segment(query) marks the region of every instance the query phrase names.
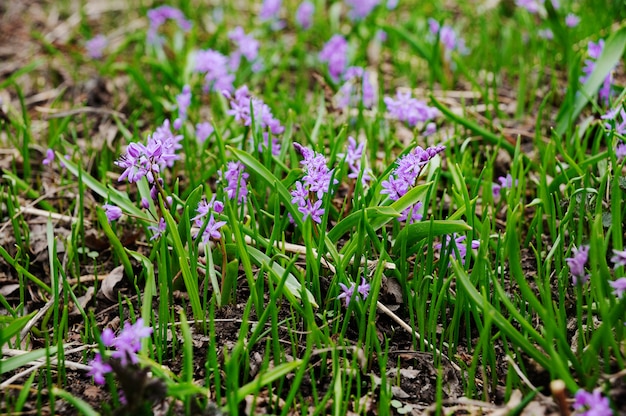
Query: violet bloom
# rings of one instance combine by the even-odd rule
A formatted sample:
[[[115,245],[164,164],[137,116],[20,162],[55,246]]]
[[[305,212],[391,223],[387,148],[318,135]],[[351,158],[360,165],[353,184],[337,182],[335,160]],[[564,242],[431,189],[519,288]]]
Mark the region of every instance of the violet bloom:
[[[348,145],[346,154],[339,154],[338,157],[343,157],[345,161],[349,167],[350,173],[358,175],[361,169],[361,162],[362,156],[364,149],[365,144],[366,143],[362,142],[357,145],[356,140],[352,136],[348,136]]]
[[[277,19],[280,11],[282,0],[263,0],[260,13],[259,15],[260,19],[264,21],[273,20]]]
[[[196,137],[197,139],[201,144],[205,142],[212,133],[213,135],[214,129],[210,122],[204,122],[196,124]]]
[[[498,183],[492,185],[492,191],[494,199],[500,196],[502,189],[511,189],[514,185],[517,186],[518,180],[513,181],[512,175],[509,173],[505,176],[507,177],[501,176],[497,179]]]
[[[221,236],[220,229],[227,223],[224,221],[216,221],[214,217],[213,213],[211,213],[205,229],[202,236],[202,241],[204,244],[208,244],[209,240],[213,239],[214,240],[220,240]]]
[[[298,8],[296,12],[296,20],[299,25],[305,30],[309,29],[312,23],[313,14],[315,9],[314,5],[309,1],[303,1]]]
[[[248,88],[244,85],[236,90],[234,94],[224,93],[225,97],[230,100],[230,110],[227,111],[227,114],[234,116],[236,121],[241,123],[246,126],[252,126],[252,119],[263,130],[268,130],[273,134],[283,134],[284,128],[279,121],[274,117],[270,108],[260,99],[251,97]],[[280,152],[280,148],[278,148],[278,153]]]
[[[613,292],[615,296],[619,299],[621,299],[623,295],[626,290],[626,277],[622,277],[614,281],[609,281],[610,286],[613,288]]]
[[[367,299],[370,289],[370,285],[367,282],[364,277],[362,277],[361,284],[357,287],[357,291],[361,296],[362,299],[365,300]]]
[[[233,40],[237,45],[238,49],[238,53],[244,56],[249,62],[253,62],[258,57],[259,42],[255,38],[250,35],[246,35],[242,27],[238,25],[235,29],[231,30],[228,34],[229,39]]]
[[[574,285],[583,284],[588,281],[589,277],[585,271],[585,265],[588,260],[589,245],[584,245],[579,248],[574,247],[572,250],[572,257],[565,259],[570,269],[572,276],[572,280]]]
[[[186,32],[192,27],[191,22],[186,19],[184,15],[180,10],[170,6],[161,6],[150,10],[146,13],[149,19],[149,27],[147,37],[149,44],[158,44],[162,42],[162,40],[157,33],[159,28],[168,20],[173,20],[176,22],[180,29]]]
[[[613,415],[608,398],[602,396],[601,392],[598,389],[591,393],[581,389],[576,392],[575,397],[574,408],[579,416],[609,416]]]
[[[570,13],[566,16],[565,21],[565,23],[567,27],[571,27],[569,28],[575,27],[579,24],[580,20],[580,17],[572,13]]]
[[[112,367],[108,364],[102,361],[101,353],[96,353],[94,359],[90,361],[88,365],[92,367],[87,374],[89,376],[93,376],[95,383],[101,385],[105,384],[105,380],[104,375],[112,371]]]
[[[236,199],[238,203],[245,203],[247,198],[248,190],[246,181],[249,176],[249,174],[244,171],[244,165],[240,162],[228,162],[227,169],[224,173],[222,178],[226,183],[224,189],[229,199]]]
[[[99,59],[103,57],[104,50],[108,45],[108,41],[105,35],[99,34],[94,37],[86,42],[85,46],[88,56],[93,59]]]
[[[409,126],[413,127],[420,122],[427,122],[433,119],[437,116],[438,112],[435,108],[429,106],[424,102],[411,97],[411,92],[405,92],[397,91],[396,95],[396,99],[389,97],[385,97],[384,101],[387,107],[387,110],[390,116],[401,121],[407,122]]]
[[[183,88],[181,94],[177,95],[176,99],[178,106],[178,117],[183,121],[187,119],[187,113],[188,109],[191,104],[192,95],[191,93],[191,89],[189,85],[185,85]]]
[[[524,8],[530,13],[535,14],[539,12],[540,6],[539,2],[536,0],[516,0],[515,2],[518,7]]]
[[[580,78],[580,83],[584,83],[589,79],[595,68],[596,61],[600,56],[604,48],[604,40],[600,39],[598,43],[590,42],[588,44],[588,55],[590,59],[585,60],[585,65],[582,70],[583,74]],[[606,104],[608,104],[612,89],[612,72],[611,70],[604,80],[598,92],[599,98]]]
[[[547,40],[552,40],[554,39],[554,35],[551,29],[547,28],[545,29],[540,29],[537,33],[540,38]]]
[[[345,307],[348,307],[353,296],[354,295],[355,285],[354,283],[351,283],[351,286],[349,287],[342,283],[339,283],[340,288],[341,286],[342,293],[337,296],[337,299],[341,299],[343,298],[345,303]]]
[[[51,149],[47,149],[46,152],[46,157],[43,159],[42,164],[44,165],[48,165],[52,163],[54,161],[55,155],[54,151]]]
[[[117,207],[118,206],[107,204],[105,204],[101,207],[105,209],[105,214],[109,223],[113,221],[117,220],[121,217],[123,212],[122,212],[121,208]]]
[[[615,266],[613,267],[622,266],[626,266],[626,250],[622,250],[622,251],[613,249],[613,257],[611,258],[611,262],[613,262]]]
[[[144,326],[143,318],[139,318],[134,325],[129,322],[126,322],[123,329],[118,336],[114,339],[113,344],[116,350],[113,352],[112,357],[119,358],[122,365],[125,366],[130,362],[136,364],[138,361],[136,354],[141,348],[141,340],[150,336],[153,328]]]
[[[166,230],[166,224],[165,220],[162,216],[156,226],[149,226],[148,229],[153,232],[153,236],[150,239],[150,241],[154,240],[161,237]]]
[[[423,202],[419,201],[411,206],[405,209],[397,219],[400,223],[405,221],[409,224],[413,224],[413,223],[421,221],[423,218],[422,212],[423,210]]]
[[[320,199],[311,204],[311,200],[308,200],[306,205],[298,207],[298,209],[303,215],[303,221],[306,221],[306,218],[310,216],[313,221],[319,224],[322,222],[322,217],[325,211],[324,208],[321,208],[323,201]]]
[[[456,232],[453,236],[446,235],[443,239],[447,248],[451,244],[455,245],[458,251],[460,258],[462,264],[465,264],[465,260],[468,248],[466,242],[466,236],[457,236]],[[470,249],[477,249],[479,246],[479,240],[472,240],[470,243]],[[433,246],[436,250],[441,250],[443,246],[443,241],[442,243],[438,243]],[[456,251],[452,250],[451,254],[452,258],[456,258]]]
[[[336,96],[337,102],[337,107],[343,109],[349,106],[357,107],[361,102],[364,108],[370,108],[376,103],[376,91],[371,82],[369,72],[360,67],[350,67],[345,71],[344,76],[345,83],[340,88]]]
[[[622,108],[618,110],[617,108],[610,111],[606,114],[600,117],[608,122],[605,123],[605,128],[610,131],[614,131],[617,135],[626,135],[626,111]],[[618,121],[618,111],[621,118],[621,122]]]
[[[329,73],[333,80],[337,81],[345,70],[347,64],[348,44],[344,37],[338,34],[336,34],[325,44],[322,50],[319,54],[319,60],[328,64]]]
[[[215,91],[220,92],[233,90],[233,84],[235,77],[230,71],[228,58],[219,52],[209,49],[197,51],[194,58],[195,62],[195,66],[194,71],[205,74],[204,84],[203,88],[204,92]]]
[[[378,4],[379,4],[380,0],[345,0],[346,5],[350,8],[349,13],[349,17],[353,20],[361,20],[366,18]]]

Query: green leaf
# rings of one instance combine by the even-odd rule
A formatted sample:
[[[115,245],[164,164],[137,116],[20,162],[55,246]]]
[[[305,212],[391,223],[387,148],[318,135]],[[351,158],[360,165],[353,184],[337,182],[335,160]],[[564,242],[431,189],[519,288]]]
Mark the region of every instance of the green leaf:
[[[11,323],[7,326],[0,329],[0,346],[4,345],[20,331],[37,312],[36,310],[28,315],[19,318],[13,319]]]
[[[570,101],[565,101],[558,114],[556,131],[559,136],[565,134],[569,127],[587,104],[590,98],[595,95],[606,77],[614,68],[623,56],[626,49],[626,26],[622,26],[621,28],[606,40],[604,48],[601,55],[596,62],[593,71],[576,97],[573,103]]]
[[[296,369],[303,364],[303,360],[296,360],[279,365],[266,372],[262,372],[256,379],[239,388],[236,394],[236,401],[239,402],[247,396],[259,391],[263,387],[285,376]]]

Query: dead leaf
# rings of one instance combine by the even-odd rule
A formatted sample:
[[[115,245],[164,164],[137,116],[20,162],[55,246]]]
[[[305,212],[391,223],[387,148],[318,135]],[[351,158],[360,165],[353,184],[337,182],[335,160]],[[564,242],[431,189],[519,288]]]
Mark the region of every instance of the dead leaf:
[[[115,291],[115,286],[123,279],[124,275],[124,270],[122,264],[111,271],[104,279],[102,283],[101,290],[104,296],[108,299],[113,302],[117,302],[118,300],[117,291]]]
[[[3,285],[0,289],[0,294],[5,297],[9,295],[18,289],[19,289],[20,285],[18,284],[10,284],[6,285]]]

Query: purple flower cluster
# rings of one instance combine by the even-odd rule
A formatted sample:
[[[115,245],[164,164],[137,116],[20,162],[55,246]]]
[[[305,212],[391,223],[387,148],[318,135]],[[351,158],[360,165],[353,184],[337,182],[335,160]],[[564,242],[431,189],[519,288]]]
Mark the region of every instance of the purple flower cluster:
[[[201,143],[204,143],[208,138],[214,131],[214,129],[210,122],[204,122],[196,124],[196,136],[197,140]]]
[[[572,13],[570,13],[566,16],[565,21],[565,23],[567,27],[576,27],[580,22],[580,17]]]
[[[277,19],[280,11],[282,0],[263,0],[259,16],[261,20],[265,21]]]
[[[166,231],[166,224],[165,220],[162,216],[157,224],[158,225],[150,226],[149,225],[148,229],[153,232],[153,234],[151,238],[150,237],[150,241],[160,238],[162,234]]]
[[[456,233],[452,236],[445,235],[443,243],[438,243],[432,246],[440,252],[445,242],[445,246],[448,247],[451,243],[455,245],[459,253],[460,259],[463,265],[465,264],[465,260],[468,248],[468,243],[466,243],[466,236],[459,236],[458,237]],[[472,240],[469,244],[470,249],[477,249],[480,243],[479,240]],[[452,250],[451,254],[452,258],[456,258],[456,252]]]
[[[85,47],[87,51],[88,56],[93,59],[98,59],[102,58],[104,53],[104,49],[108,46],[108,41],[105,35],[99,34],[89,40],[85,43]]]
[[[530,13],[535,14],[539,12],[541,4],[536,0],[516,0],[515,3],[517,6],[525,9]]]
[[[605,43],[601,38],[597,43],[591,42],[588,43],[588,55],[590,59],[585,60],[585,65],[582,70],[584,75],[580,77],[580,82],[584,83],[588,80],[595,68],[596,61],[601,56]],[[598,95],[601,100],[607,105],[608,105],[611,94],[612,74],[612,70],[605,78],[599,90]]]
[[[150,336],[153,331],[151,327],[144,326],[143,318],[139,318],[134,325],[126,322],[123,329],[117,337],[110,328],[106,328],[101,335],[102,343],[107,347],[116,349],[110,356],[119,360],[122,366],[138,363],[137,353],[141,347],[141,340]],[[93,376],[96,384],[105,384],[104,375],[112,371],[111,366],[104,362],[100,354],[96,354],[95,358],[88,364],[92,367],[87,375]]]
[[[245,57],[249,62],[253,62],[258,58],[259,42],[254,37],[246,34],[241,26],[238,26],[228,33],[228,37],[237,44],[237,50],[231,56],[231,68],[234,69],[238,67],[241,56]]]
[[[270,138],[270,134],[277,135],[284,132],[284,126],[274,117],[270,108],[260,99],[251,97],[248,88],[244,85],[235,91],[233,95],[227,92],[223,94],[230,100],[230,109],[227,114],[234,116],[235,120],[246,126],[251,126],[253,118],[255,122],[264,132],[264,145],[269,146],[271,141],[271,151],[274,156],[279,155],[281,150],[279,141],[275,138]],[[263,151],[261,147],[258,151]]]
[[[463,38],[459,37],[453,28],[447,25],[442,26],[434,19],[430,18],[428,21],[430,31],[433,36],[438,37],[439,42],[444,46],[445,52],[444,57],[448,62],[451,57],[451,53],[455,50],[462,54],[466,54],[468,52]]]
[[[343,36],[336,34],[325,44],[322,50],[319,54],[319,60],[328,64],[329,73],[333,80],[338,81],[343,73],[346,69],[348,50],[348,44],[346,40]]]
[[[574,408],[577,413],[575,414],[582,416],[609,416],[613,415],[608,398],[602,396],[601,392],[598,389],[591,393],[581,389],[576,392],[575,397]]]
[[[337,94],[337,107],[343,109],[350,106],[355,107],[362,103],[364,108],[371,108],[376,102],[376,92],[370,78],[370,73],[361,67],[350,67],[344,73],[343,78],[345,82],[340,88]]]
[[[397,161],[397,166],[387,180],[381,182],[383,189],[380,194],[387,194],[391,200],[395,201],[399,199],[408,192],[410,188],[414,187],[417,179],[425,165],[434,157],[445,149],[445,146],[432,146],[425,149],[419,146],[412,150]],[[399,221],[405,221],[408,219],[410,223],[421,220],[421,202],[417,203],[403,211]]]
[[[175,120],[173,125],[174,129],[178,130],[182,127],[182,123],[187,119],[187,113],[188,109],[191,104],[192,95],[191,93],[191,89],[189,85],[185,85],[181,93],[175,97],[176,99],[178,107],[178,118]]]
[[[380,2],[380,0],[345,0],[346,5],[350,8],[348,15],[353,20],[360,20],[365,19]]]
[[[626,136],[626,110],[623,108],[616,108],[611,110],[601,117],[605,121],[605,128],[610,131],[614,131],[616,134]],[[617,118],[618,112],[621,119],[620,123]]]
[[[363,141],[357,145],[356,141],[352,136],[348,136],[348,146],[346,154],[339,154],[338,157],[345,157],[345,161],[348,165],[350,171],[348,177],[356,180],[361,172],[361,160],[365,144]],[[364,185],[371,181],[371,170],[368,168],[363,171],[362,177],[362,181]]]
[[[205,74],[204,84],[203,88],[205,92],[214,91],[220,92],[233,90],[233,84],[235,77],[230,71],[229,66],[229,58],[218,52],[210,49],[197,51],[195,55],[195,72],[201,73]]]
[[[120,175],[118,182],[126,179],[131,183],[136,182],[145,176],[151,184],[154,184],[155,176],[164,168],[173,166],[174,161],[180,157],[175,152],[183,147],[180,143],[183,137],[182,135],[174,135],[171,130],[169,120],[165,120],[164,124],[155,131],[148,139],[146,146],[138,142],[130,143],[126,150],[126,154],[121,156],[119,160],[113,163],[126,170]]]
[[[109,223],[113,221],[115,221],[121,218],[123,212],[122,212],[121,208],[118,207],[114,205],[108,204],[103,204],[102,207],[105,211],[105,214]]]
[[[513,181],[512,175],[510,173],[505,176],[501,176],[497,178],[498,183],[492,185],[492,192],[494,198],[499,198],[501,193],[501,189],[511,189],[514,185],[517,186],[518,180]]]
[[[572,257],[565,259],[570,269],[570,273],[572,274],[572,280],[574,285],[583,284],[588,281],[589,275],[585,271],[585,265],[588,261],[589,245],[584,245],[579,248],[574,247],[572,250]]]
[[[186,32],[191,29],[191,22],[186,19],[184,15],[180,10],[170,6],[161,6],[154,9],[149,10],[147,14],[150,22],[147,38],[149,43],[154,44],[161,43],[162,39],[157,34],[159,28],[169,19],[176,21],[180,29]]]
[[[197,215],[192,219],[197,227],[202,228],[206,220],[206,227],[203,232],[202,237],[202,243],[207,244],[211,239],[216,240],[221,239],[220,229],[227,223],[224,221],[216,221],[214,214],[219,214],[223,212],[224,206],[222,202],[216,200],[214,196],[208,203],[205,199],[198,204]],[[199,233],[193,236],[197,238]],[[208,220],[204,219],[208,216]]]
[[[384,101],[387,107],[387,110],[391,116],[401,121],[407,122],[409,126],[413,127],[420,122],[426,122],[433,119],[437,116],[438,112],[435,108],[429,106],[424,102],[412,97],[409,91],[405,92],[397,91],[395,100],[390,97],[385,97]]]
[[[324,194],[329,193],[333,174],[333,170],[328,169],[326,158],[322,155],[295,142],[294,147],[303,157],[302,163],[305,174],[302,180],[295,183],[295,189],[291,192],[292,198],[291,202],[297,205],[299,210],[303,215],[303,222],[310,216],[314,222],[320,223],[323,215],[325,211],[322,207]],[[338,180],[334,180],[335,185]]]
[[[250,176],[244,170],[244,165],[240,162],[228,162],[226,171],[222,174],[219,172],[222,177],[222,180],[226,182],[225,190],[228,199],[235,199],[240,204],[245,204],[248,192],[246,179]]]
[[[296,20],[299,25],[305,30],[309,29],[312,23],[313,15],[315,8],[314,4],[306,0],[301,3],[296,12]]]
[[[362,277],[361,284],[357,287],[353,281],[350,286],[348,286],[342,283],[338,283],[342,291],[337,297],[337,299],[344,299],[345,307],[348,307],[355,293],[355,288],[360,297],[364,302],[367,298],[370,290],[370,286],[367,282],[364,277]]]
[[[46,151],[46,155],[42,162],[43,165],[47,165],[51,164],[54,161],[55,155],[54,151],[52,149],[48,148]]]

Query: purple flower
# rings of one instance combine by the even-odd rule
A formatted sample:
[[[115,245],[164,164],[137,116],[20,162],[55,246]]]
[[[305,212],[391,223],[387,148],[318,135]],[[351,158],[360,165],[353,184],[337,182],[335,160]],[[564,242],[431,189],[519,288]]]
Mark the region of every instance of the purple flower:
[[[147,13],[150,23],[147,36],[148,42],[152,44],[157,44],[162,42],[162,39],[158,36],[157,32],[161,25],[163,25],[168,19],[175,20],[179,27],[181,29],[186,32],[191,28],[191,22],[186,19],[184,15],[180,10],[170,6],[162,6],[149,10]]]
[[[102,206],[105,210],[105,214],[106,216],[108,221],[111,222],[119,219],[122,215],[122,210],[118,207],[114,205],[106,204]]]
[[[399,0],[388,0],[386,6],[388,10],[394,10],[397,6],[399,2]]]
[[[230,73],[228,58],[222,54],[214,50],[208,49],[195,52],[195,72],[205,73],[205,76],[203,89],[205,92],[212,91],[220,92],[233,90],[234,75]]]
[[[94,37],[86,42],[85,45],[87,51],[87,55],[91,58],[95,59],[99,59],[103,57],[103,53],[108,44],[107,38],[104,35],[100,34]]]
[[[617,119],[618,109],[610,110],[605,116],[604,114],[601,118],[608,121],[605,124],[605,128],[610,131],[613,131],[617,134],[622,135],[626,135],[626,112],[623,108],[619,109],[619,115],[622,121],[619,123]],[[609,121],[613,121],[615,123],[610,123]]]
[[[112,357],[119,358],[122,365],[126,366],[129,361],[135,365],[138,361],[136,354],[141,349],[141,340],[150,336],[153,328],[144,326],[143,318],[139,318],[135,324],[125,323],[124,328],[117,337],[113,340],[113,347],[117,350],[113,352]]]
[[[537,33],[540,38],[548,40],[552,40],[554,39],[554,35],[551,29],[547,28],[545,29],[540,29]]]
[[[336,81],[340,78],[341,74],[345,71],[347,63],[348,43],[343,36],[336,34],[325,44],[322,50],[319,54],[319,60],[328,64],[330,76]]]
[[[192,96],[191,89],[189,85],[185,85],[182,90],[181,94],[177,95],[176,99],[178,106],[178,110],[179,118],[183,121],[187,119],[187,111],[191,103]]]
[[[588,43],[588,55],[590,59],[585,60],[585,65],[582,70],[584,75],[580,77],[580,82],[585,83],[593,72],[595,68],[596,61],[600,56],[604,48],[604,40],[600,39],[597,43],[591,42]],[[612,91],[612,70],[604,79],[603,83],[598,92],[599,98],[607,105]]]
[[[421,221],[423,217],[422,212],[423,208],[423,204],[420,200],[418,202],[404,210],[401,215],[398,219],[399,222],[407,221],[410,225],[416,222]]]
[[[211,214],[208,221],[207,225],[203,233],[202,240],[204,244],[208,244],[209,240],[212,239],[217,240],[221,239],[221,234],[219,230],[227,223],[224,221],[216,221],[213,214]]]
[[[613,267],[622,266],[626,266],[626,250],[622,250],[622,251],[613,249],[613,257],[611,258],[611,262],[612,262],[616,265]]]
[[[621,299],[623,295],[626,290],[626,277],[622,277],[614,281],[609,281],[609,283],[613,289],[613,293],[617,298]]]
[[[500,197],[501,189],[510,189],[515,185],[516,187],[519,181],[516,179],[514,183],[513,180],[512,175],[509,173],[506,177],[502,176],[498,177],[497,181],[500,182],[492,185],[492,191],[494,199]]]
[[[349,106],[357,107],[361,102],[365,108],[370,108],[376,103],[376,91],[371,82],[369,72],[360,67],[350,67],[345,71],[344,76],[345,83],[340,88],[336,96],[337,102],[337,107],[343,109]]]
[[[466,236],[459,236],[458,238],[456,232],[452,237],[447,235],[443,239],[447,247],[451,244],[454,244],[458,250],[461,261],[464,265],[468,247],[467,248],[467,243],[463,244],[466,239]],[[478,240],[472,240],[470,244],[470,249],[477,249],[480,244]],[[434,245],[433,247],[438,250],[441,250],[443,246],[443,242]],[[452,258],[456,258],[456,252],[453,250],[451,253]]]
[[[368,296],[370,290],[370,286],[367,282],[364,277],[362,277],[361,283],[357,288],[357,292],[362,296],[360,297],[365,301]]]
[[[246,58],[250,62],[254,61],[258,57],[259,42],[250,35],[246,35],[242,27],[238,26],[228,33],[228,37],[236,43],[238,47],[238,52]]]
[[[320,198],[312,204],[309,199],[306,206],[299,206],[298,209],[303,215],[303,220],[304,222],[309,215],[312,220],[319,224],[321,223],[322,219],[321,217],[325,212],[324,208],[321,208],[323,202]]]
[[[51,164],[54,161],[55,155],[54,151],[51,149],[47,149],[46,152],[46,157],[43,159],[42,164],[45,165]]]
[[[401,121],[407,122],[411,127],[416,125],[419,122],[426,122],[436,117],[438,113],[436,109],[432,107],[430,107],[424,102],[411,97],[411,93],[398,91],[396,95],[396,99],[389,97],[385,97],[384,101],[387,107],[387,110],[391,116]]]
[[[101,385],[105,384],[105,380],[104,375],[112,371],[112,367],[108,364],[102,361],[102,356],[97,352],[94,359],[89,362],[89,366],[91,366],[90,371],[86,374],[89,376],[94,376],[94,383]]]
[[[380,0],[345,0],[345,3],[350,7],[349,15],[351,19],[356,20],[361,20],[367,17],[371,12],[379,3]]]
[[[345,307],[348,307],[353,296],[354,295],[355,285],[353,282],[350,287],[349,287],[342,283],[339,283],[340,288],[341,286],[342,293],[338,295],[337,299],[341,299],[343,298],[345,303]]]
[[[298,8],[296,12],[296,21],[302,28],[306,30],[311,26],[312,22],[313,15],[315,8],[313,4],[309,1],[303,1]]]
[[[518,7],[520,7],[524,8],[529,12],[533,14],[535,14],[539,12],[540,5],[538,1],[536,0],[516,0],[515,2]]]
[[[295,204],[299,207],[305,207],[307,198],[308,198],[309,192],[299,180],[295,184],[296,188],[291,193],[292,197],[291,203]]]
[[[277,19],[280,11],[282,0],[263,0],[261,10],[259,16],[263,21],[273,20]]]
[[[586,273],[584,267],[588,260],[589,245],[584,245],[579,248],[574,247],[572,250],[573,256],[565,259],[570,269],[572,275],[573,285],[583,284],[587,281],[589,277]]]
[[[249,176],[249,174],[244,171],[244,165],[240,162],[228,162],[227,168],[221,179],[226,181],[226,185],[224,189],[229,199],[236,199],[238,203],[245,203],[247,198],[248,190],[246,181]]]
[[[608,398],[602,396],[601,391],[597,390],[591,393],[581,389],[576,392],[575,397],[574,408],[578,413],[577,414],[581,416],[609,416],[613,415]]]
[[[210,122],[204,122],[196,124],[196,136],[197,140],[201,143],[204,143],[209,136],[214,132],[214,129]]]
[[[149,226],[148,229],[152,231],[153,235],[150,239],[150,241],[154,240],[160,237],[166,230],[166,224],[165,220],[162,216],[156,226]]]
[[[275,119],[270,108],[260,99],[252,98],[248,90],[247,86],[244,85],[235,91],[234,95],[227,93],[223,94],[229,99],[231,109],[227,111],[227,114],[234,116],[236,121],[240,122],[246,126],[251,126],[253,118],[256,124],[262,129],[267,129],[273,134],[280,134],[284,132],[284,128],[279,121]],[[277,151],[280,152],[280,147]]]
[[[566,26],[570,27],[574,27],[578,25],[580,21],[580,17],[572,13],[570,13],[566,16],[565,21]]]

